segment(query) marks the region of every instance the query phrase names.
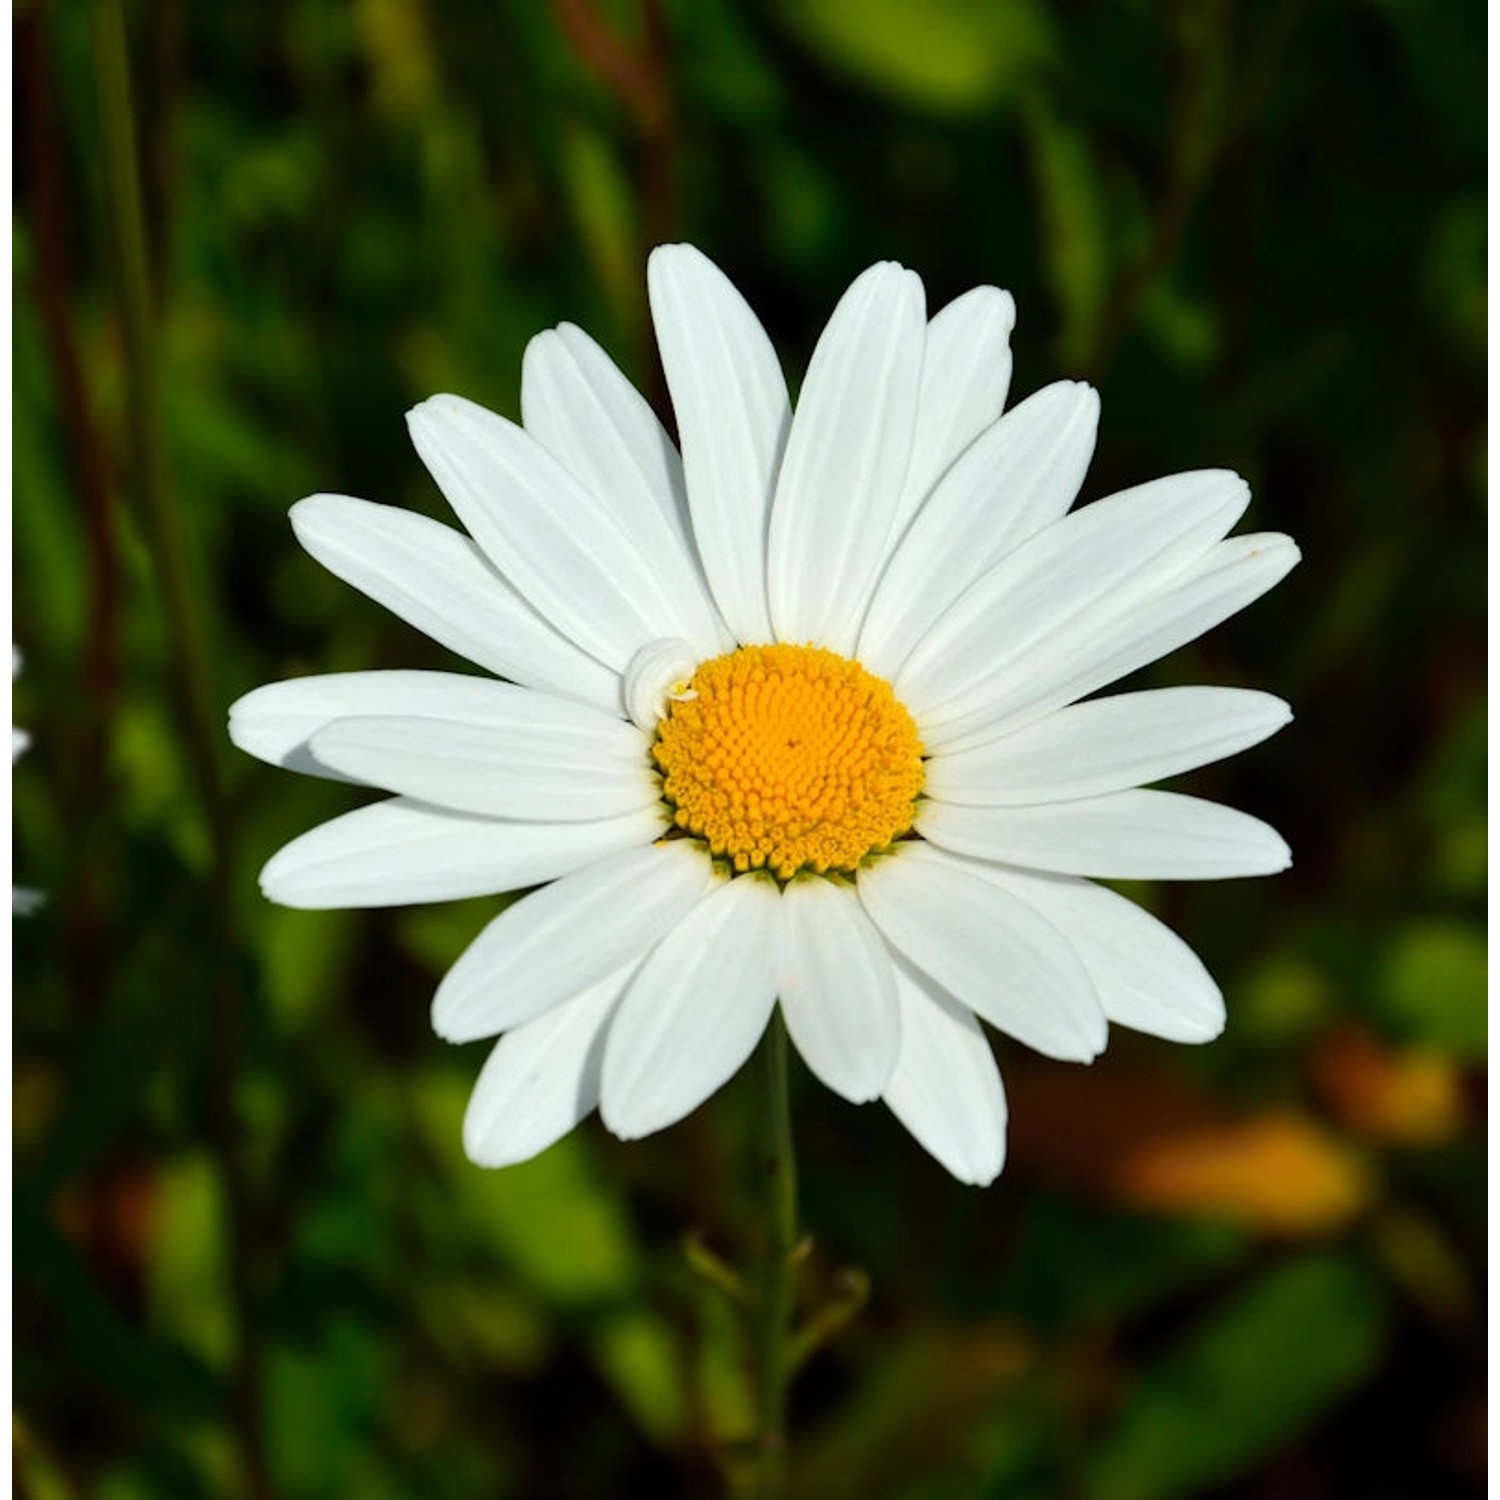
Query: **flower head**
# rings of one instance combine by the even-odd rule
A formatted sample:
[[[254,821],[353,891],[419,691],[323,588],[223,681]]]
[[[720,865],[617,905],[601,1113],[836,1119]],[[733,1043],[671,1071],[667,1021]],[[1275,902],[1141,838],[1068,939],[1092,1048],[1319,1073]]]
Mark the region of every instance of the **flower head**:
[[[1109,1021],[1180,1041],[1205,1041],[1223,1027],[1221,994],[1177,935],[1094,878],[1218,878],[1284,869],[1287,847],[1270,828],[1239,811],[1143,786],[1247,748],[1288,721],[1287,706],[1264,693],[1197,686],[1083,699],[1207,630],[1273,586],[1298,560],[1286,536],[1227,536],[1249,502],[1244,482],[1223,470],[1180,474],[1071,510],[1092,452],[1099,404],[1088,386],[1060,381],[1002,414],[1010,376],[1011,297],[981,286],[927,319],[921,280],[894,264],[872,266],[845,293],[816,347],[795,411],[769,338],[725,275],[691,246],[662,246],[650,259],[651,308],[682,443],[680,453],[646,403],[587,334],[567,323],[532,340],[524,359],[521,426],[455,396],[432,397],[408,416],[416,448],[468,532],[352,498],[319,494],[293,507],[296,535],[323,565],[499,680],[440,672],[377,671],[298,679],[253,691],[230,712],[234,742],[263,759],[395,793],[297,838],[264,868],[270,898],[302,907],[394,905],[537,888],[493,919],[440,984],[434,1027],[454,1042],[502,1035],[480,1075],[464,1127],[470,1157],[495,1166],[535,1155],[593,1110],[627,1139],[674,1124],[738,1071],[778,1006],[809,1069],[851,1102],[882,1098],[926,1148],[964,1181],[990,1182],[1004,1163],[1005,1097],[981,1019],[1049,1056],[1087,1061],[1104,1048]]]

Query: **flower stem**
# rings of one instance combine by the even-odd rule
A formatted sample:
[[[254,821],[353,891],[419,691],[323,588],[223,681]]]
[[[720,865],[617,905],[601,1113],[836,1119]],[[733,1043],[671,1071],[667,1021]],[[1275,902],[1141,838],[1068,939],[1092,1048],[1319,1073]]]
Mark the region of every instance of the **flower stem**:
[[[793,1369],[791,1329],[798,1242],[797,1185],[789,1103],[787,1032],[778,1010],[767,1029],[764,1046],[764,1097],[762,1118],[761,1167],[764,1176],[767,1233],[764,1258],[751,1317],[754,1338],[756,1422],[756,1481],[753,1493],[761,1500],[775,1500],[783,1494],[786,1474],[786,1400]]]
[[[224,1189],[226,1257],[234,1336],[229,1395],[244,1491],[253,1500],[269,1496],[271,1487],[263,1440],[261,1346],[253,1303],[250,1185],[240,1152],[236,1114],[242,997],[232,906],[232,831],[219,765],[221,742],[207,604],[187,522],[173,484],[166,436],[158,345],[158,315],[151,278],[123,0],[91,0],[90,41],[98,114],[99,142],[108,213],[108,245],[112,255],[125,364],[128,430],[135,488],[142,503],[170,645],[173,676],[191,773],[208,832],[215,969],[204,975],[211,1018],[208,1056],[211,1139]]]
[[[151,285],[125,22],[120,0],[95,0],[91,7],[92,49],[99,114],[100,152],[109,210],[109,223],[126,371],[126,407],[133,465],[174,655],[186,732],[186,745],[211,838],[218,844],[224,837],[224,808],[217,763],[221,733],[214,688],[208,623],[194,556],[173,485],[165,434],[156,331],[157,313]]]

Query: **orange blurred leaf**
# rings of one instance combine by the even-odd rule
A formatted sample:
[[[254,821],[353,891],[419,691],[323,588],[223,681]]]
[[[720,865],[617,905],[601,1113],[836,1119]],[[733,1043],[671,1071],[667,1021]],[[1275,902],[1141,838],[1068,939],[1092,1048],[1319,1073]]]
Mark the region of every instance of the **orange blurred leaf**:
[[[1389,1046],[1363,1026],[1347,1023],[1329,1029],[1319,1041],[1312,1058],[1312,1079],[1322,1101],[1341,1122],[1362,1135],[1388,1144],[1416,1146],[1441,1144],[1454,1138],[1462,1128],[1464,1109],[1460,1074],[1450,1060],[1429,1049]]]
[[[1173,1214],[1220,1217],[1254,1230],[1277,1235],[1321,1234],[1347,1223],[1370,1201],[1374,1187],[1367,1167],[1357,1151],[1310,1117],[1283,1105],[1249,1114],[1236,1114],[1171,1074],[1149,1069],[1121,1069],[1097,1075],[1036,1064],[1007,1074],[1011,1108],[1011,1159],[1017,1169],[1046,1179],[1061,1180],[1133,1208]]]
[[[1373,1184],[1361,1157],[1311,1119],[1292,1109],[1279,1108],[1247,1118],[1221,1121],[1142,1144],[1119,1159],[1110,1184],[1116,1196],[1135,1207],[1227,1217],[1270,1233],[1296,1235],[1325,1233],[1345,1225],[1369,1203]]]

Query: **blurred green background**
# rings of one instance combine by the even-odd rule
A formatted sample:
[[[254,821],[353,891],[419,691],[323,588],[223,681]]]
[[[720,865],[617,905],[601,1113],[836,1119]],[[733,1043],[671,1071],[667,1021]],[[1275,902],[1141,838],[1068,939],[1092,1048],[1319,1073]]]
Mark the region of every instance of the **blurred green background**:
[[[859,1265],[875,1288],[867,1312],[809,1365],[793,1400],[797,1495],[1132,1500],[1474,1495],[1483,1483],[1484,649],[1484,6],[1411,0],[782,0],[303,0],[221,4],[17,4],[17,203],[14,225],[14,636],[26,656],[13,711],[35,743],[14,774],[15,876],[48,900],[14,928],[15,1399],[18,1493],[36,1497],[713,1495],[746,1407],[733,1319],[685,1264],[685,1229],[733,1255],[753,1233],[747,1080],[662,1137],[623,1147],[592,1121],[530,1166],[486,1174],[463,1161],[457,1123],[484,1050],[447,1047],[427,1027],[434,982],[497,902],[369,913],[292,913],[261,901],[254,874],[281,842],[357,799],[236,756],[221,735],[224,706],[258,683],[313,671],[451,663],[300,553],[285,519],[291,501],[324,488],[442,513],[403,430],[408,405],[451,389],[515,415],[525,340],[563,318],[582,323],[659,396],[644,302],[644,254],[661,239],[692,239],[725,266],[761,313],[795,378],[840,290],[869,261],[894,256],[922,272],[933,308],[980,281],[1013,290],[1016,394],[1068,375],[1100,386],[1104,420],[1086,498],[1185,467],[1234,466],[1255,489],[1249,526],[1294,533],[1306,561],[1270,599],[1148,675],[1269,688],[1294,702],[1298,721],[1268,745],[1189,783],[1277,823],[1298,857],[1284,878],[1131,891],[1185,933],[1226,988],[1228,1034],[1201,1051],[1120,1034],[1092,1070],[1051,1064],[998,1041],[1012,1108],[1012,1161],[987,1192],[955,1185],[877,1105],[857,1112],[798,1074],[793,1081],[814,1289]],[[136,139],[147,257],[135,258],[127,147]]]

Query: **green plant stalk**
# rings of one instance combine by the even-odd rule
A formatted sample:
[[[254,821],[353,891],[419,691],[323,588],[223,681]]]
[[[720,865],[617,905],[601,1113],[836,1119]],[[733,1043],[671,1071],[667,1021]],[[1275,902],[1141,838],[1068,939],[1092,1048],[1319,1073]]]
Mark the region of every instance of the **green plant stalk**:
[[[167,627],[173,674],[192,774],[210,840],[212,897],[220,946],[218,972],[209,977],[212,1142],[225,1188],[227,1276],[235,1328],[231,1410],[246,1494],[258,1499],[271,1493],[261,1436],[259,1341],[251,1305],[248,1185],[238,1151],[234,1113],[239,1067],[239,1002],[231,898],[231,828],[219,769],[220,735],[207,610],[172,481],[162,413],[161,386],[125,22],[121,0],[91,0],[91,49],[98,110],[99,142],[125,354],[127,413],[136,487],[142,500]]]
[[[218,732],[207,621],[172,483],[162,416],[161,385],[155,338],[155,322],[125,27],[120,0],[95,0],[91,7],[91,34],[100,130],[100,147],[108,205],[125,357],[127,416],[139,493],[143,502],[187,727],[188,750],[213,841],[222,846],[226,830],[218,761]]]
[[[756,1458],[754,1494],[761,1500],[777,1500],[784,1492],[786,1473],[786,1409],[788,1389],[794,1371],[792,1325],[798,1232],[797,1187],[788,1084],[788,1038],[779,1010],[773,1016],[765,1036],[761,1160],[766,1196],[766,1246],[751,1319],[755,1359]]]

